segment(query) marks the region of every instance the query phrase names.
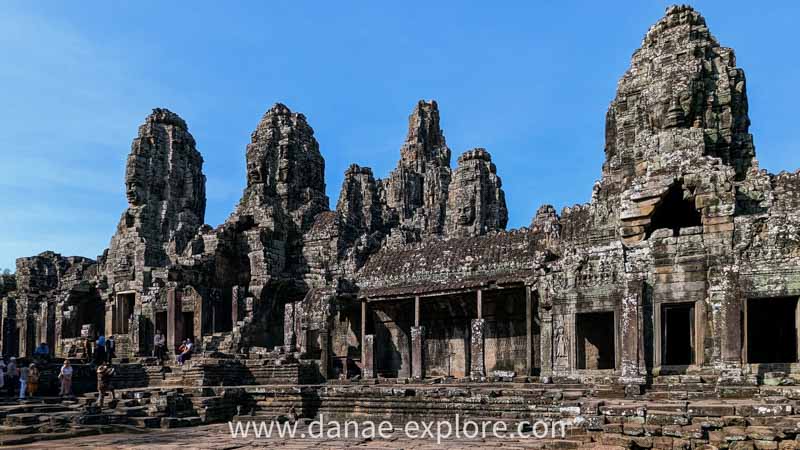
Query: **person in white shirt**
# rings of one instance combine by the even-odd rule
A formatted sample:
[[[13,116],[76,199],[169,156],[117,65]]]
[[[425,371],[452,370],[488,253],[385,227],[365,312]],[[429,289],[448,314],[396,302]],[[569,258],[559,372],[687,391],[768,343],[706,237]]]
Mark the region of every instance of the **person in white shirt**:
[[[65,360],[60,370],[59,376],[60,384],[61,384],[60,391],[60,396],[67,396],[71,394],[71,389],[73,370],[69,360]]]
[[[157,358],[163,362],[165,355],[165,338],[161,331],[157,330],[153,341],[154,347],[153,352],[153,356]]]

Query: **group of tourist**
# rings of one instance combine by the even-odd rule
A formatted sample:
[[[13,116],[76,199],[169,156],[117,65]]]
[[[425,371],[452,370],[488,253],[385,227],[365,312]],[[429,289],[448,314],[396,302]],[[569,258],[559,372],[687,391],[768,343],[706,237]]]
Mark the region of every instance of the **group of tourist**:
[[[34,396],[39,389],[40,371],[39,366],[47,363],[51,359],[49,346],[45,343],[41,343],[33,352],[33,363],[18,364],[17,357],[0,358],[0,392],[5,391],[9,397],[23,399]],[[102,335],[95,339],[87,338],[84,350],[86,359],[97,364],[96,370],[99,406],[103,406],[105,395],[109,393],[115,400],[115,393],[112,382],[115,371],[111,364],[111,360],[116,356],[115,352],[116,348],[115,341],[113,336],[106,337]],[[72,383],[74,370],[69,359],[65,359],[59,370],[58,377],[60,386],[59,395],[64,396],[72,395]],[[194,345],[191,339],[185,339],[177,349],[176,362],[181,365],[190,358],[194,349]],[[154,338],[154,346],[153,355],[163,362],[166,356],[166,340],[163,334],[159,329]]]
[[[103,335],[101,335],[95,340],[88,336],[84,342],[84,356],[87,361],[93,361],[97,364],[110,363],[112,358],[116,357],[116,343],[113,335],[107,338]]]
[[[18,364],[17,357],[10,357],[7,363],[4,358],[0,358],[0,391],[5,391],[9,397],[22,399],[35,396],[38,391],[41,373],[38,365],[34,362],[27,364]],[[72,376],[73,370],[69,360],[65,360],[59,371],[60,391],[59,395],[64,396],[71,395]]]
[[[153,339],[153,351],[152,355],[160,361],[163,362],[166,357],[166,340],[164,334],[158,329]],[[194,345],[192,339],[188,338],[183,340],[181,344],[177,349],[177,354],[176,361],[179,365],[183,365],[186,360],[190,359],[194,349]]]

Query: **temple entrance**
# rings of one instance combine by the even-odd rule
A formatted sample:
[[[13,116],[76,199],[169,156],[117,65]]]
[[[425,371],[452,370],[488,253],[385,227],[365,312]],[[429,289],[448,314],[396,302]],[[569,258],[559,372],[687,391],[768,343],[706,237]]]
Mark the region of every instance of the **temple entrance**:
[[[748,299],[746,309],[746,327],[747,363],[792,363],[798,361],[797,340],[797,309],[798,301],[797,297],[786,297],[782,298]]]
[[[93,325],[94,333],[103,334],[104,318],[104,307],[101,299],[95,295],[71,295],[69,301],[65,306],[67,312],[62,320],[61,336],[58,338],[77,338],[81,337],[82,329],[84,325]]]
[[[194,328],[194,312],[182,312],[182,321],[183,333],[182,335],[184,339],[190,339],[194,342],[195,341]]]
[[[576,315],[577,369],[615,369],[615,338],[614,312],[597,312],[595,313],[580,313]]]
[[[661,317],[661,337],[663,357],[662,362],[663,365],[689,365],[694,363],[694,304],[678,304],[676,305],[663,305]]]
[[[449,377],[462,378],[468,376],[470,365],[470,319],[477,317],[475,294],[471,293],[464,295],[457,295],[425,298],[421,300],[421,325],[425,327],[424,348],[424,358],[423,365],[426,376],[431,377]]]
[[[413,300],[386,301],[371,304],[371,317],[368,315],[367,323],[374,323],[374,333],[375,337],[374,354],[375,373],[383,377],[392,378],[407,378],[412,376],[411,365],[411,327],[413,323],[413,314],[408,314],[409,311],[413,311]]]
[[[230,301],[226,302],[212,304],[211,309],[211,332],[214,333],[232,331],[232,311],[230,307]]]
[[[133,314],[135,303],[135,293],[122,293],[117,295],[117,299],[115,307],[115,311],[113,323],[113,334],[128,334],[130,331],[130,320]]]
[[[160,332],[165,335],[167,330],[168,318],[167,311],[157,312],[155,315],[155,328],[156,332]]]

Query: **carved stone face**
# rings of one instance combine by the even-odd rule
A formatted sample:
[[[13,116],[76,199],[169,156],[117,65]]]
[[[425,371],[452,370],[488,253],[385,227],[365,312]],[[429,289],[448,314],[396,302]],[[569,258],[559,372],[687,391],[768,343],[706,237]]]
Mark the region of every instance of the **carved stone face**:
[[[129,203],[130,204],[136,206],[142,204],[144,201],[144,189],[140,182],[136,181],[126,181],[126,197]]]
[[[473,195],[468,195],[458,210],[458,223],[463,226],[472,225],[475,221],[475,199]]]
[[[255,161],[247,161],[247,178],[250,183],[259,183],[263,182],[263,178],[261,169],[259,163]]]

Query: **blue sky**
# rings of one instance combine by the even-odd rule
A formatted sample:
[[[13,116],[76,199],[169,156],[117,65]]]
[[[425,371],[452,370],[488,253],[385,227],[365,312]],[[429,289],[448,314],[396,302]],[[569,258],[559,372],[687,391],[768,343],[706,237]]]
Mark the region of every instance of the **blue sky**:
[[[325,156],[328,195],[335,206],[344,170],[352,162],[371,167],[382,178],[397,164],[409,113],[419,98],[439,101],[443,129],[454,156],[479,145],[490,151],[502,177],[510,212],[510,228],[528,225],[539,204],[552,203],[558,208],[587,201],[602,165],[604,116],[619,79],[649,26],[661,17],[669,1],[564,1],[556,2],[308,2],[286,1],[254,2],[2,2],[0,20],[0,268],[13,268],[15,258],[51,249],[66,255],[96,256],[106,248],[126,205],[123,184],[125,159],[138,126],[153,107],[167,107],[185,118],[204,158],[208,200],[206,222],[216,227],[231,213],[245,183],[245,146],[261,115],[277,100],[307,115]],[[800,2],[774,0],[768,7],[730,0],[695,2],[722,44],[736,49],[738,65],[746,70],[753,131],[761,166],[775,172],[800,168],[796,105],[800,104],[800,66],[795,59]]]

